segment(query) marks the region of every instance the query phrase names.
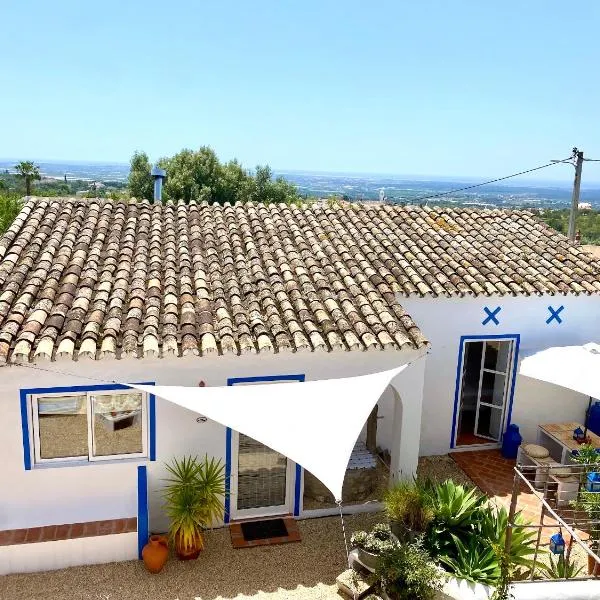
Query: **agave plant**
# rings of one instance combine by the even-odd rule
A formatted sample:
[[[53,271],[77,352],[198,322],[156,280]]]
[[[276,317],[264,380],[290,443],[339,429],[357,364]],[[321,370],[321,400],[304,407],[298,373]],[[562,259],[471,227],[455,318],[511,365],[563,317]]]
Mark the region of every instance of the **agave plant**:
[[[533,567],[532,557],[535,551],[536,534],[534,530],[520,526],[527,525],[527,521],[522,517],[521,512],[516,512],[512,529],[510,548],[508,554],[508,559],[513,566],[519,566],[529,568]],[[477,522],[477,535],[492,546],[496,545],[504,549],[505,545],[509,519],[507,510],[503,507],[495,508],[487,506],[480,510]],[[538,554],[546,551],[539,550]]]
[[[569,556],[561,554],[555,562],[552,556],[550,556],[549,565],[543,568],[550,579],[569,579],[577,577],[584,568],[580,566],[578,567],[575,563],[571,561]]]
[[[433,500],[436,519],[454,530],[458,528],[470,528],[473,524],[473,516],[483,504],[486,498],[474,488],[469,489],[460,484],[456,484],[451,480],[446,480],[445,482],[433,487]]]
[[[441,563],[448,567],[450,571],[458,577],[472,582],[493,585],[499,578],[501,574],[500,565],[497,554],[491,546],[482,544],[475,536],[470,536],[465,543],[457,536],[452,535],[456,551],[453,555],[447,554],[441,555],[439,559]]]
[[[180,557],[195,557],[204,546],[202,531],[211,525],[214,519],[222,518],[224,510],[223,499],[225,492],[225,482],[224,469],[220,460],[210,459],[206,456],[201,460],[197,457],[188,456],[180,460],[176,459],[165,467],[170,475],[163,491],[166,512],[170,520],[170,536],[174,543]]]
[[[486,498],[475,489],[470,489],[454,483],[451,479],[432,487],[430,492],[434,516],[433,520],[425,536],[425,545],[431,554],[435,556],[450,555],[454,552],[454,547],[452,534],[463,537],[471,535],[475,530],[479,514],[479,510]]]

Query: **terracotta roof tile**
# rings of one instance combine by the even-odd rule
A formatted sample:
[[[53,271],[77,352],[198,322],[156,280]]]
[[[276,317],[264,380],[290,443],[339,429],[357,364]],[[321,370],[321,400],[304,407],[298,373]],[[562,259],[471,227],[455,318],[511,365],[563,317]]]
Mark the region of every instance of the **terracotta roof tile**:
[[[419,329],[398,303],[398,296],[589,294],[600,292],[600,263],[525,212],[380,206],[309,207],[243,204],[219,206],[202,203],[153,205],[147,202],[48,198],[31,198],[0,241],[0,362],[30,360],[170,356],[373,349],[423,346],[427,343]]]

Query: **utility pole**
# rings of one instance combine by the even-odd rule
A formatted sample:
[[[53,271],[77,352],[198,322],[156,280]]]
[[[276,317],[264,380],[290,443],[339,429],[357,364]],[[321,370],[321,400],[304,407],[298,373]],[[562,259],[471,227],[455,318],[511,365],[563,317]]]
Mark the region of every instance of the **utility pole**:
[[[575,173],[572,196],[572,200],[568,231],[568,238],[574,242],[576,233],[576,223],[578,211],[580,192],[582,169],[584,159],[584,155],[583,151],[579,151],[576,147],[573,150],[573,158],[575,161]]]

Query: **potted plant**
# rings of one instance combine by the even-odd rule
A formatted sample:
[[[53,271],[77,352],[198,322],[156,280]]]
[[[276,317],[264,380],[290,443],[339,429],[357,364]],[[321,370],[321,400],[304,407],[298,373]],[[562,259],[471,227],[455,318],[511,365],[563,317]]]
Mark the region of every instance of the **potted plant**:
[[[374,526],[371,532],[359,531],[354,533],[351,537],[351,546],[358,551],[358,560],[366,567],[371,570],[375,570],[378,557],[382,551],[390,545],[391,541],[391,534],[389,526],[385,524],[379,524]]]
[[[391,600],[432,600],[441,589],[444,582],[444,576],[440,569],[433,563],[428,553],[424,548],[420,539],[413,542],[407,543],[392,542],[382,550],[378,560],[375,575],[379,579],[382,590],[382,596]]]
[[[179,558],[183,560],[196,559],[204,546],[202,532],[211,525],[214,520],[223,518],[224,509],[223,499],[225,492],[225,483],[224,468],[220,461],[206,456],[202,460],[192,456],[177,460],[165,466],[170,475],[164,489],[165,508],[170,520],[169,534]]]
[[[400,540],[413,540],[419,535],[425,532],[434,515],[429,492],[427,485],[418,480],[401,480],[385,492],[383,500],[386,513],[390,523],[392,533]]]

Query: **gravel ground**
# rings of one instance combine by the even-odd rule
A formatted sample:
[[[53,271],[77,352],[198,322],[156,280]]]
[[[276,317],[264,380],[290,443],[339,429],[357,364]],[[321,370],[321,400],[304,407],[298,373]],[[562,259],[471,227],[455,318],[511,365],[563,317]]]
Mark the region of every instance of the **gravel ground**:
[[[449,455],[439,455],[435,456],[428,456],[419,458],[418,471],[418,475],[424,478],[429,478],[437,482],[442,482],[448,479],[452,479],[456,483],[474,487],[475,485],[472,481]]]
[[[341,599],[334,580],[346,567],[346,557],[339,516],[299,521],[303,542],[258,548],[234,550],[231,545],[228,529],[212,530],[207,536],[207,548],[197,561],[181,562],[172,557],[159,575],[150,575],[139,561],[71,568],[52,572],[0,576],[0,599],[7,600],[187,600],[254,597],[281,600],[289,598],[306,600]],[[345,517],[348,538],[352,531],[368,528],[383,518],[377,514],[362,514]]]

